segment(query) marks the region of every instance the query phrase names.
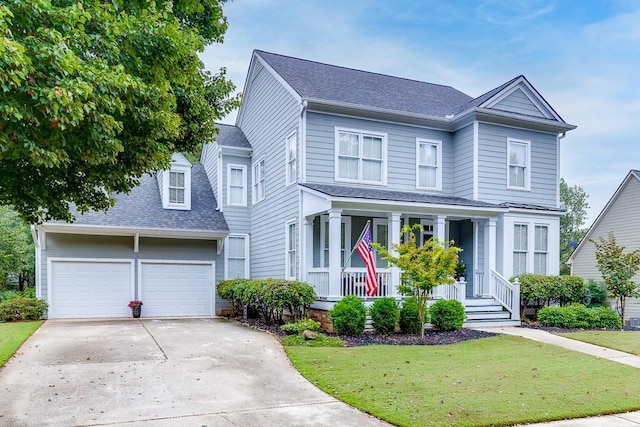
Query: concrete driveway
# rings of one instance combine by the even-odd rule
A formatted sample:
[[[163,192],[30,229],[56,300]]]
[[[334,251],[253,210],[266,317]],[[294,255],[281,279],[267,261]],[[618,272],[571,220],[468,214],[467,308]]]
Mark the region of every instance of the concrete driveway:
[[[381,426],[385,424],[340,402],[314,387],[293,369],[276,339],[269,335],[220,319],[150,320],[130,320],[110,321],[47,321],[0,371],[0,425],[35,426],[115,425],[148,426]]]

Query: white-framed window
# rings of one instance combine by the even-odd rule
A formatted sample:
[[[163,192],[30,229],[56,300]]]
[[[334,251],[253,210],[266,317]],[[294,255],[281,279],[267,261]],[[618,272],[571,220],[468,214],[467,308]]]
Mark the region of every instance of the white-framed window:
[[[230,206],[247,206],[247,167],[244,165],[227,164],[227,204]]]
[[[297,276],[297,230],[296,221],[293,220],[286,223],[286,248],[285,271],[286,279],[292,280],[296,280]]]
[[[507,186],[509,189],[530,190],[530,141],[513,139],[509,138],[507,141],[508,145],[508,155]]]
[[[547,268],[548,262],[548,227],[545,225],[535,225],[534,248],[534,273],[539,274],[546,275],[548,270]]]
[[[434,227],[433,220],[429,219],[421,219],[420,223],[422,227],[422,231],[420,234],[418,243],[422,246],[434,237]]]
[[[389,250],[388,227],[388,221],[385,219],[374,218],[372,223],[373,225],[372,240],[377,243]],[[387,261],[384,260],[374,247],[375,259],[375,264],[377,268],[387,268]]]
[[[442,141],[422,139],[417,139],[416,148],[416,189],[422,189],[442,191]]]
[[[328,215],[322,215],[320,225],[321,244],[320,261],[320,266],[325,267],[329,267],[329,222]],[[344,267],[349,253],[347,252],[351,246],[351,217],[341,217],[341,267]]]
[[[169,204],[185,204],[185,172],[171,171],[169,173]]]
[[[253,164],[253,173],[252,177],[253,181],[253,191],[252,193],[253,203],[259,202],[265,198],[265,162],[264,157]]]
[[[231,234],[226,238],[225,249],[225,279],[244,278],[249,278],[249,239],[248,235],[241,235]]]
[[[295,132],[286,139],[286,185],[291,185],[297,181],[297,135]]]
[[[386,166],[387,134],[336,128],[335,143],[336,163],[335,180],[339,181],[369,183],[386,185]]]
[[[513,274],[514,276],[526,273],[527,269],[528,241],[528,224],[514,224],[514,233],[513,256]]]

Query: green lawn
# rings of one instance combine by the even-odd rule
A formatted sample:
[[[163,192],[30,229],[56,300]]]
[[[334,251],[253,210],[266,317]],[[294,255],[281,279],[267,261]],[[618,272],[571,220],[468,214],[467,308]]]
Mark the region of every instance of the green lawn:
[[[640,372],[634,368],[518,337],[498,336],[446,346],[376,346],[337,348],[285,347],[293,364],[308,380],[330,394],[364,411],[389,422],[402,426],[486,425],[508,425],[621,412],[640,409],[640,381],[634,381]]]
[[[0,368],[4,365],[6,361],[10,358],[26,339],[30,337],[32,333],[42,325],[43,321],[33,321],[29,322],[18,322],[0,323]]]
[[[640,332],[634,331],[579,331],[581,332],[562,333],[557,335],[565,336],[564,337],[598,345],[636,355],[640,355]]]

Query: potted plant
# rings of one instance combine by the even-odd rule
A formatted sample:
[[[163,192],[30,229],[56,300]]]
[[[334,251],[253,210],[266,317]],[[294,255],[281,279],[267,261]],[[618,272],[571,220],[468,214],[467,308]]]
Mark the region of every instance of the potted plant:
[[[141,307],[144,303],[140,300],[133,300],[128,303],[128,307],[131,308],[132,312],[133,318],[139,318],[141,314]]]
[[[465,263],[461,260],[460,259],[456,266],[455,271],[455,279],[459,281],[461,278],[466,276],[466,267]]]

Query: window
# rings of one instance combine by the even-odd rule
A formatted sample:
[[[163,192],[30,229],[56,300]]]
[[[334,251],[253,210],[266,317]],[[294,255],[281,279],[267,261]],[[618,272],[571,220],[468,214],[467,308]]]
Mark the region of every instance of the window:
[[[422,246],[434,237],[434,226],[432,220],[421,220],[422,231],[419,238],[419,244]]]
[[[296,132],[287,138],[286,143],[286,184],[289,185],[295,183],[297,180],[297,143]]]
[[[225,275],[227,279],[242,278],[248,278],[249,274],[248,269],[248,259],[247,247],[248,236],[231,235],[227,237],[225,255],[226,253],[226,262]]]
[[[233,165],[229,164],[227,171],[227,204],[231,206],[246,206],[247,202],[246,166],[242,165]]]
[[[262,159],[253,165],[253,203],[257,203],[265,198],[265,174],[264,167],[265,161]]]
[[[182,172],[175,172],[171,171],[169,174],[169,203],[174,204],[185,204],[185,174]]]
[[[296,231],[296,225],[295,221],[287,222],[286,229],[286,278],[294,280],[297,278],[297,270],[296,266],[297,262],[297,257],[296,242],[297,238]]]
[[[535,228],[534,257],[534,273],[538,274],[547,275],[548,242],[548,226],[536,225]]]
[[[515,140],[509,139],[508,142],[508,188],[513,189],[529,190],[530,186],[530,142],[528,141]]]
[[[527,261],[528,239],[528,226],[524,224],[515,224],[514,227],[513,264],[513,274],[514,276],[526,273],[527,271]]]
[[[320,232],[322,237],[321,242],[322,248],[320,265],[324,267],[329,267],[329,225],[328,216],[322,215],[321,228]],[[341,267],[345,267],[346,258],[349,254],[346,252],[347,248],[350,244],[351,238],[350,240],[351,227],[349,218],[342,217],[341,222]]]
[[[417,140],[416,167],[416,187],[419,189],[424,189],[441,190],[442,173],[441,162],[442,164],[441,141],[421,140]]]
[[[386,165],[385,161],[386,147],[386,135],[345,130],[336,129],[336,180],[369,183],[386,184]]]
[[[388,236],[388,224],[386,219],[373,219],[373,232],[372,238],[374,242],[376,242],[387,249],[389,249]],[[387,261],[383,259],[376,249],[374,251],[376,256],[375,261],[375,265],[379,268],[387,268]]]

